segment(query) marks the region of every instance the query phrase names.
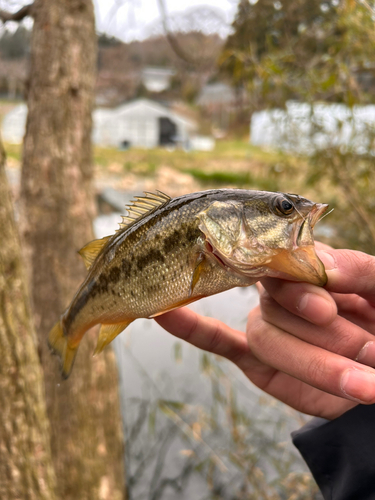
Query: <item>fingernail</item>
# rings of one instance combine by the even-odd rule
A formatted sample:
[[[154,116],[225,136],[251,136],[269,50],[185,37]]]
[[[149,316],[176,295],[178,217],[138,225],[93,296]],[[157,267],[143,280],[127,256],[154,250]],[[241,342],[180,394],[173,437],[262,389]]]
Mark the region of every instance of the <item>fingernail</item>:
[[[336,269],[337,265],[335,257],[331,254],[323,251],[317,251],[318,256],[323,263],[325,267],[326,270],[331,270]]]
[[[318,294],[312,293],[307,293],[302,296],[297,306],[297,309],[304,318],[318,325],[325,325],[333,320],[335,316],[336,310],[333,304]]]
[[[375,342],[371,341],[368,341],[363,347],[360,351],[356,359],[356,361],[360,362],[361,363],[375,368]]]
[[[365,403],[373,403],[375,399],[375,374],[353,368],[344,371],[341,380],[341,389],[344,394],[354,400]]]

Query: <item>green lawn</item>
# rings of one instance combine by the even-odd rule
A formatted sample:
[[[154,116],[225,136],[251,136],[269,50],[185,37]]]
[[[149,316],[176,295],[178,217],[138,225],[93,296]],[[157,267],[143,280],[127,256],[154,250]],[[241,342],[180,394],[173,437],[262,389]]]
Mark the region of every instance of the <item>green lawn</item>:
[[[4,143],[4,147],[6,152],[7,157],[20,161],[21,159],[21,151],[22,149],[20,144],[16,144]]]
[[[96,147],[94,148],[95,163],[105,167],[114,162],[125,163],[131,163],[135,161],[142,162],[146,162],[150,164],[168,163],[179,168],[186,168],[194,166],[203,165],[214,160],[220,161],[229,160],[240,160],[251,159],[268,163],[278,161],[280,155],[273,152],[268,152],[243,141],[221,141],[216,144],[215,150],[209,152],[197,151],[188,152],[178,149],[173,151],[169,151],[163,148],[159,148],[146,150],[133,148],[127,151],[121,151],[117,149]]]
[[[296,166],[296,160],[281,153],[266,151],[242,141],[219,141],[212,152],[202,152],[198,151],[186,152],[182,150],[169,151],[161,148],[147,150],[133,149],[122,151],[116,149],[95,147],[94,152],[95,163],[101,171],[109,169],[115,164],[119,170],[145,176],[152,176],[160,166],[166,166],[181,172],[189,174],[205,187],[223,186],[228,185],[242,187],[256,187],[260,189],[279,190],[283,184],[279,182],[290,169],[294,170]]]
[[[127,173],[132,173],[136,175],[152,177],[162,165],[190,175],[203,187],[227,186],[248,187],[269,190],[283,190],[297,192],[300,188],[301,169],[296,160],[281,153],[263,150],[244,141],[218,141],[214,150],[209,152],[198,151],[186,152],[180,149],[169,151],[163,148],[149,149],[150,150],[132,148],[127,151],[112,148],[94,147],[94,162],[99,173],[111,175],[115,167],[116,174]],[[5,147],[8,157],[20,162],[21,154],[21,145],[5,143]]]

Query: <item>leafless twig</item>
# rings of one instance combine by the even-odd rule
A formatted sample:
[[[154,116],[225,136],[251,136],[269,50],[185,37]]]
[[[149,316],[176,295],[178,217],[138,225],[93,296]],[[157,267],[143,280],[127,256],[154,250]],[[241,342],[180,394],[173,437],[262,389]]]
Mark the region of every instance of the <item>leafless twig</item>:
[[[375,14],[375,10],[374,6],[370,5],[366,0],[357,0],[358,2],[359,3],[363,5],[372,15],[373,17]]]
[[[188,64],[193,65],[199,65],[203,62],[199,59],[194,58],[185,51],[181,46],[177,39],[172,32],[169,26],[168,19],[164,2],[164,0],[158,0],[159,9],[161,14],[163,28],[167,39],[172,49],[178,57]]]
[[[0,10],[0,20],[4,23],[8,21],[20,21],[23,19],[28,16],[32,16],[33,4],[29,4],[29,5],[24,6],[16,12],[13,13],[2,10]]]

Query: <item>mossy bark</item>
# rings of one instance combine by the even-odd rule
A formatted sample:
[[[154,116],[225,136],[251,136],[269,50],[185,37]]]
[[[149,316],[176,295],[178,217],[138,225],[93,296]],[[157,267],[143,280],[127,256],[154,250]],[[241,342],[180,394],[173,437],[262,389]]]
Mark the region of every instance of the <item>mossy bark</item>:
[[[85,267],[76,251],[93,238],[92,221],[94,210],[94,195],[92,182],[91,115],[93,106],[96,60],[96,38],[92,0],[36,0],[33,9],[34,24],[31,47],[31,63],[27,102],[28,114],[24,143],[21,188],[21,223],[32,289],[32,299],[42,365],[45,377],[47,409],[50,420],[53,458],[58,484],[58,495],[64,499],[116,500],[124,497],[123,440],[119,406],[117,371],[112,348],[93,360],[95,341],[91,333],[86,335],[79,349],[73,372],[67,381],[62,381],[57,359],[51,356],[47,347],[48,332],[72,299],[74,294],[85,275]]]
[[[0,498],[10,500],[55,500],[55,478],[52,465],[49,436],[49,428],[45,405],[43,373],[38,359],[36,338],[31,315],[17,229],[16,229],[5,171],[5,155],[0,141],[0,232],[1,236],[0,253],[0,351],[1,355],[0,374]]]

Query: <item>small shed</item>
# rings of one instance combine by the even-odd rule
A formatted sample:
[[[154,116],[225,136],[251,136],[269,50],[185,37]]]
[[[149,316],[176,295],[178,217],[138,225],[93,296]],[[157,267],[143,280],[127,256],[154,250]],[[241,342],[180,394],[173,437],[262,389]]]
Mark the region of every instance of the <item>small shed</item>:
[[[93,142],[98,145],[120,147],[126,147],[131,146],[147,148],[152,148],[165,145],[187,145],[193,132],[196,128],[195,122],[176,113],[156,102],[146,99],[139,99],[120,106],[112,110],[108,109],[97,109],[94,113],[94,121]]]

